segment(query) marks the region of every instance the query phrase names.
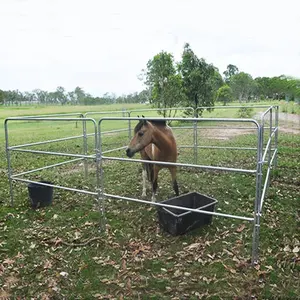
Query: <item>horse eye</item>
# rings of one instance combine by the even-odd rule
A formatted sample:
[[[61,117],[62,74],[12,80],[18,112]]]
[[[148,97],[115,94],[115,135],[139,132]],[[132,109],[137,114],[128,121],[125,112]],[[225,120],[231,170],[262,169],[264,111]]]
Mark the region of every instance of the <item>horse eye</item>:
[[[138,134],[140,137],[144,135],[144,133],[140,131]]]

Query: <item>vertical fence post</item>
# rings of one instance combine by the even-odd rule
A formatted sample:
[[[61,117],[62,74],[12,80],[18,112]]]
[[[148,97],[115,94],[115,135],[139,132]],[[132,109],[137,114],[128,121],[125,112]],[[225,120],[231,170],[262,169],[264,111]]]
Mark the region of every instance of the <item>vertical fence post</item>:
[[[86,122],[84,119],[82,123],[83,129],[83,147],[84,155],[87,155],[88,151],[87,134],[87,129]],[[88,174],[88,163],[87,158],[84,158],[84,167],[85,177],[87,180]],[[87,113],[84,115],[81,116],[85,119],[87,114]]]
[[[98,138],[96,144],[96,171],[97,183],[96,181],[97,187],[97,199],[99,208],[100,218],[100,226],[99,230],[104,233],[106,229],[106,219],[105,215],[104,198],[103,192],[104,193],[103,189],[104,189],[103,167],[102,158],[102,144],[100,124],[101,120],[100,120],[98,124]],[[97,136],[97,131],[96,134]]]
[[[198,160],[198,131],[197,133],[198,129],[198,122],[196,121],[194,121],[194,129],[193,127],[194,132],[193,136],[194,150],[194,164],[197,164]],[[193,112],[194,118],[197,118],[197,107]]]
[[[278,133],[279,127],[278,129],[279,125],[279,108],[278,104],[275,108],[275,127],[276,133],[275,131],[274,147],[276,152],[274,160],[274,169],[278,168],[277,167],[277,161],[278,149],[277,151],[278,145]]]
[[[252,263],[253,265],[257,263],[258,262],[259,250],[259,245],[260,223],[260,215],[261,217],[260,208],[261,197],[262,177],[262,167],[263,163],[262,159],[263,147],[263,130],[264,122],[262,122],[262,124],[258,126],[257,135],[258,135],[257,140],[257,159],[256,182],[256,193],[254,209],[253,233],[252,252]]]
[[[272,168],[271,164],[272,152],[272,141],[273,125],[273,106],[270,111],[270,116],[269,123],[270,121],[269,128],[269,138],[270,142],[268,152],[268,169],[270,169]],[[268,192],[270,181],[270,176],[269,176],[267,184],[267,190]]]
[[[131,120],[128,120],[128,137],[130,141],[131,139]],[[128,111],[128,116],[130,119],[131,115],[131,111]]]
[[[12,183],[12,175],[11,160],[9,146],[8,133],[8,129],[7,120],[5,120],[5,136],[6,142],[5,144],[7,161],[8,171],[9,186],[10,190],[10,194],[11,206],[15,205],[14,204],[14,199]]]

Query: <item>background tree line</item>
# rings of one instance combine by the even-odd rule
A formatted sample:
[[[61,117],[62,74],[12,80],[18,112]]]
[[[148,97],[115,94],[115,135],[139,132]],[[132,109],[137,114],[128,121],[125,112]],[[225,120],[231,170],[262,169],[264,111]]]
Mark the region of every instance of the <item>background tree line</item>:
[[[68,92],[62,87],[57,87],[57,89],[53,92],[44,91],[39,89],[34,90],[31,92],[23,92],[23,93],[18,90],[14,90],[4,91],[0,90],[0,104],[8,106],[11,105],[31,105],[35,104],[48,105],[97,105],[119,103],[142,103],[149,102],[149,92],[145,91],[138,93],[129,94],[127,95],[117,96],[113,94],[107,93],[100,97],[94,97],[89,94],[79,87],[76,87],[74,91]]]
[[[203,58],[198,58],[191,48],[189,44],[185,44],[180,62],[175,62],[172,54],[164,51],[162,51],[148,61],[146,70],[143,70],[142,78],[146,86],[151,92],[150,102],[157,107],[164,108],[178,106],[190,106],[194,108],[201,106],[213,106],[215,101],[220,101],[225,105],[229,102],[234,101],[245,102],[269,99],[279,100],[283,99],[300,101],[300,80],[282,75],[277,77],[260,77],[253,79],[251,75],[240,71],[235,65],[229,64],[224,72],[222,77],[217,68],[212,64],[207,63]]]
[[[213,106],[216,101],[221,102],[225,105],[229,102],[234,101],[244,102],[253,101],[258,101],[267,99],[284,100],[296,100],[298,103],[300,99],[300,80],[290,77],[282,75],[277,77],[258,77],[253,79],[251,75],[244,72],[240,72],[237,66],[229,64],[221,76],[218,69],[212,64],[207,63],[203,58],[200,58],[194,53],[189,44],[185,44],[180,62],[175,62],[173,55],[170,53],[162,51],[149,60],[146,68],[138,78],[144,82],[146,88],[142,92],[119,96],[118,97],[114,94],[106,93],[99,97],[94,97],[85,91],[80,87],[76,87],[74,91],[68,92],[61,86],[54,91],[50,92],[37,89],[30,92],[20,92],[19,90],[5,91],[0,90],[0,104],[5,105],[24,105],[28,104],[57,105],[95,105],[119,103],[146,103],[150,102],[154,107],[165,108],[180,106],[189,106],[195,108],[201,106]]]

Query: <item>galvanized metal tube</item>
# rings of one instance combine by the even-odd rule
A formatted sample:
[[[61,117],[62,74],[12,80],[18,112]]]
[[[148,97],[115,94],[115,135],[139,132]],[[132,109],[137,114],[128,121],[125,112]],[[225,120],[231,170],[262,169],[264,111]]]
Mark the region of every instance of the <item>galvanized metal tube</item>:
[[[211,125],[213,126],[204,126],[198,127],[198,130],[207,129],[211,129],[228,130],[256,130],[256,128],[254,127],[241,127],[235,126],[231,127],[223,126],[224,127],[219,126],[215,126]]]
[[[253,217],[246,217],[233,215],[215,212],[213,212],[201,210],[189,208],[178,206],[166,204],[164,203],[149,201],[133,198],[126,197],[120,196],[104,193],[104,196],[111,198],[119,199],[124,200],[130,201],[157,206],[168,208],[178,209],[180,210],[193,212],[207,214],[207,215],[220,216],[222,217],[233,218],[248,221],[253,221]]]
[[[27,116],[23,116],[21,117],[25,119],[30,118],[39,118],[54,117],[61,116],[59,117],[70,116],[76,116],[83,117],[83,114],[81,113],[61,113],[59,114],[53,114],[37,115]]]
[[[104,178],[103,165],[102,140],[102,136],[99,127],[98,134],[98,143],[96,153],[96,167],[97,173],[96,171],[97,181],[97,199],[99,208],[100,220],[100,231],[105,232],[106,228],[106,224],[105,207],[104,202],[105,198],[104,193]]]
[[[269,105],[244,105],[246,106],[240,105],[236,105],[238,106],[203,106],[197,107],[197,110],[204,109],[225,109],[242,108],[268,108],[271,106]]]
[[[7,162],[8,176],[9,182],[11,206],[15,205],[14,204],[14,199],[12,183],[12,175],[11,160],[9,147],[9,143],[8,128],[7,122],[4,123],[5,131],[5,144],[6,154]]]
[[[126,129],[119,129],[107,131],[103,131],[102,134],[115,133],[119,132],[123,132],[128,131],[128,128],[124,128]]]
[[[50,140],[43,141],[31,143],[18,145],[12,146],[9,148],[10,150],[15,149],[31,146],[41,145],[49,143],[59,142],[64,141],[75,139],[81,138],[84,136],[82,135],[78,135],[80,136],[75,136],[62,138]]]
[[[176,129],[180,129],[178,130],[183,129],[192,129],[195,127],[193,126],[171,126],[171,128],[175,130]]]
[[[86,112],[84,115],[86,119],[88,115],[101,115],[105,114],[103,115],[112,114],[120,114],[118,113],[124,114],[124,113],[128,114],[128,113],[126,110],[125,112],[121,110],[117,111],[110,111],[94,112]]]
[[[197,148],[208,149],[219,149],[236,150],[257,150],[257,148],[251,147],[237,147],[221,146],[217,146],[211,145],[213,146],[197,146]],[[185,148],[186,146],[179,146],[182,148]],[[189,147],[191,146],[187,146],[188,147]]]
[[[86,121],[83,121],[82,125],[83,135],[83,151],[84,155],[87,155],[88,153],[88,141],[87,126]],[[86,158],[84,158],[84,169],[85,179],[87,179],[88,175],[88,163]]]
[[[263,128],[262,127],[258,127],[257,140],[257,160],[256,181],[256,194],[254,206],[254,214],[253,231],[252,252],[252,264],[256,264],[258,261],[258,251],[259,243],[260,223],[260,212],[259,210],[261,198],[262,173],[262,156],[263,140],[262,136],[263,132],[262,133]]]
[[[197,135],[198,137],[197,126],[198,122],[196,120],[194,123],[193,133],[194,149],[194,164],[197,164],[198,158],[197,160],[198,152],[198,139]]]
[[[255,124],[256,128],[260,126],[258,122],[254,119],[250,119],[240,118],[242,119],[234,118],[176,118],[167,118],[169,117],[163,118],[156,118],[150,117],[146,120],[153,121],[158,121],[163,119],[173,121],[198,122],[208,122],[212,121],[227,122],[233,122],[233,123],[237,122],[246,123],[250,123]],[[138,121],[142,118],[134,117],[125,118],[115,117],[104,117],[100,119],[98,123],[98,127],[101,126],[101,123],[106,120],[133,120]]]
[[[264,119],[267,114],[268,113],[272,110],[273,106],[269,106],[267,110],[264,112],[263,113],[261,116],[261,120],[263,124],[264,120]]]
[[[276,133],[277,129],[275,129],[271,134],[265,147],[264,150],[262,161],[265,161],[266,156],[269,150],[269,152],[270,152],[272,148],[271,149],[271,144],[272,138]],[[270,156],[270,153],[269,154]]]
[[[193,107],[176,107],[174,108],[163,108],[147,109],[138,109],[130,110],[129,112],[130,116],[132,112],[137,112],[154,111],[159,111],[178,110],[180,111],[191,110],[193,113],[194,109]]]
[[[277,151],[278,145],[278,135],[279,119],[279,115],[278,117],[279,111],[279,106],[275,106],[275,128],[276,130],[274,142],[274,147]],[[276,152],[276,156],[274,160],[274,169],[278,168],[277,167],[277,154]]]
[[[104,151],[102,151],[102,154],[104,154],[116,151],[124,149],[128,148],[126,147],[128,146],[125,146],[117,148]]]
[[[103,156],[101,157],[105,160],[111,160],[129,162],[133,162],[144,163],[162,165],[169,166],[188,167],[192,167],[196,168],[213,170],[224,171],[228,171],[245,173],[254,174],[256,173],[256,170],[241,169],[224,167],[211,166],[201,165],[190,164],[176,163],[167,162],[159,161],[153,161],[137,159],[123,158],[113,157]]]
[[[93,123],[95,127],[96,123],[95,120],[91,118],[61,118],[47,117],[49,118],[41,117],[9,117],[5,119],[6,124],[9,121],[47,121],[81,121],[81,122],[85,121],[89,121]]]
[[[265,196],[267,191],[269,187],[269,180],[270,176],[271,166],[275,157],[276,157],[277,151],[277,149],[276,149],[272,156],[270,163],[270,166],[268,167],[267,174],[266,173],[265,181],[262,193],[260,207],[260,214],[262,211],[262,209],[264,201]]]
[[[85,190],[81,190],[67,187],[55,185],[53,184],[48,184],[40,182],[25,179],[21,178],[15,177],[13,179],[17,181],[28,183],[32,183],[40,185],[47,186],[55,188],[62,189],[75,192],[91,195],[97,196],[97,193]]]
[[[131,120],[128,120],[128,137],[129,141],[130,141],[132,137],[131,134],[131,130],[132,132],[131,127]],[[128,117],[131,117],[131,113],[129,110],[128,115]]]
[[[27,171],[13,175],[11,175],[12,178],[21,176],[33,173],[35,172],[44,170],[55,167],[60,166],[71,163],[75,162],[80,161],[83,159],[81,158],[77,158],[75,159],[74,159],[66,161],[59,163],[54,164],[39,168]]]
[[[270,125],[269,132],[269,143],[268,160],[268,168],[272,167],[270,165],[270,163],[272,154],[271,153],[272,142],[272,138],[275,134],[275,132],[272,132],[272,123],[273,119],[272,117],[273,107],[270,111],[270,118],[269,123],[270,121],[269,127]]]
[[[85,155],[79,154],[63,153],[57,152],[43,151],[39,150],[25,149],[11,149],[11,151],[23,152],[39,154],[55,155],[58,156],[75,157],[85,158],[89,158],[91,159],[95,157],[95,155]]]

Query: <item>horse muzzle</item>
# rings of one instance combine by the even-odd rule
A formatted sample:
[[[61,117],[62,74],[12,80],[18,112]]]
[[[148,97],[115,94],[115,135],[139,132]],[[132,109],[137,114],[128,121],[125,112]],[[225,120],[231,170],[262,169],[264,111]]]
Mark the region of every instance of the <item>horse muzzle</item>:
[[[126,154],[129,158],[133,157],[135,153],[132,149],[128,148],[126,150]]]

